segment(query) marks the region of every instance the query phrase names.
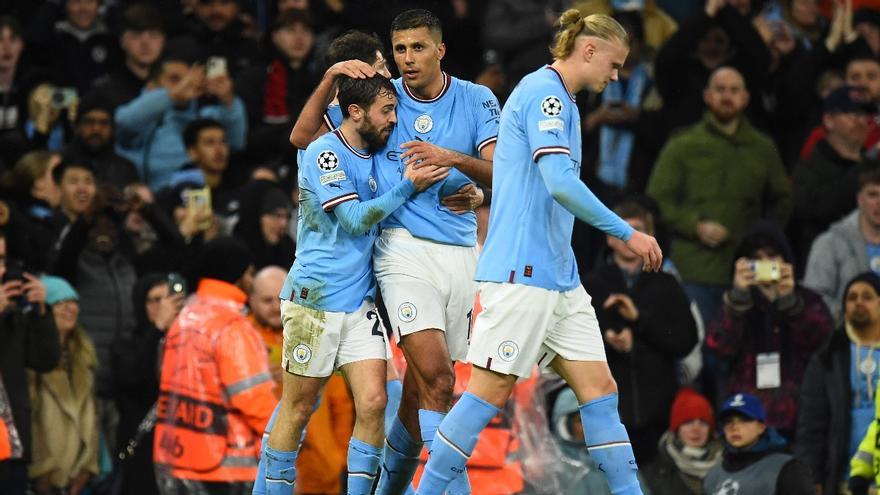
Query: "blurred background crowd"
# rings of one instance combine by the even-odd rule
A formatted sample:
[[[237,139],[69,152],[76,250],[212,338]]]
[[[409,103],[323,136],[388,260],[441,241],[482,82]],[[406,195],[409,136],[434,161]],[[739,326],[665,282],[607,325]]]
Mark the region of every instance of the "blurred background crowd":
[[[158,394],[160,349],[165,332],[205,277],[234,283],[246,293],[248,318],[266,346],[260,356],[278,380],[281,347],[278,295],[295,253],[298,196],[296,152],[287,139],[307,97],[325,74],[327,44],[350,28],[376,34],[388,48],[388,27],[395,15],[414,6],[428,8],[442,19],[446,73],[490,87],[502,103],[521,77],[549,60],[553,23],[565,8],[613,15],[630,32],[632,48],[618,79],[601,94],[578,95],[584,146],[582,180],[636,229],[657,235],[667,257],[663,273],[645,273],[623,244],[581,223],[572,241],[583,281],[598,314],[611,370],[619,385],[621,417],[633,441],[646,493],[703,493],[703,479],[719,464],[731,474],[782,451],[794,455],[777,471],[777,493],[800,493],[784,484],[805,480],[816,494],[848,491],[849,464],[875,415],[880,336],[880,0],[7,0],[0,4],[0,229],[0,493],[114,493],[156,492],[150,414]],[[571,493],[605,485],[584,448],[575,395],[551,377],[536,376],[520,385],[509,407],[483,438],[471,471],[476,494]],[[297,493],[340,494],[354,413],[345,382],[335,377],[304,441]],[[761,441],[740,449],[738,428],[758,423]],[[248,266],[217,268],[244,248]],[[491,203],[476,209],[482,240]],[[468,368],[461,366],[457,391],[462,392]]]

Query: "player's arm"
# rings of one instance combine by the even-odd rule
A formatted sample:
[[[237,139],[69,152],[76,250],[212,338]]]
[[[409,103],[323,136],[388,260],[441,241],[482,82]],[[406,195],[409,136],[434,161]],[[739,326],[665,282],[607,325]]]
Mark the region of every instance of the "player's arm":
[[[447,176],[449,172],[449,168],[435,167],[423,167],[417,170],[407,167],[402,181],[393,188],[377,198],[367,201],[362,201],[356,196],[330,206],[339,221],[342,228],[353,235],[361,235],[383,220],[406,201],[410,196],[429,187]],[[324,211],[330,211],[325,202]]]
[[[368,64],[359,60],[349,60],[335,64],[328,68],[318,85],[308,99],[294,125],[289,138],[292,145],[300,149],[304,149],[315,139],[329,130],[324,125],[324,116],[326,108],[332,101],[335,96],[335,85],[337,78],[344,75],[354,78],[365,78],[372,77],[376,71]]]
[[[492,160],[495,145],[494,141],[486,144],[480,151],[480,158],[473,157],[456,151],[438,146],[428,142],[416,140],[403,143],[400,148],[407,150],[400,157],[404,164],[418,168],[427,166],[448,167],[454,167],[484,187],[491,187],[492,177]]]

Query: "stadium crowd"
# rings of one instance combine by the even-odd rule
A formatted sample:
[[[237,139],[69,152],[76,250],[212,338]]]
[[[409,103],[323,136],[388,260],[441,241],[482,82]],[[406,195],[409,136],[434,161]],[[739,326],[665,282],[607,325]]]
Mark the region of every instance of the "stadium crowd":
[[[288,140],[294,123],[328,68],[327,46],[350,29],[377,34],[389,61],[388,26],[396,14],[414,7],[428,8],[442,19],[446,73],[487,86],[502,103],[522,76],[549,61],[554,22],[565,8],[613,15],[630,34],[630,52],[619,78],[602,93],[577,95],[584,143],[581,179],[636,230],[657,236],[667,256],[662,272],[648,274],[622,242],[578,222],[573,250],[603,333],[608,361],[620,391],[620,416],[632,440],[644,492],[654,494],[867,493],[875,478],[880,350],[880,1],[860,0],[9,0],[0,4],[0,429],[0,494],[188,493],[169,486],[181,462],[210,464],[218,431],[211,425],[193,429],[192,446],[163,445],[162,452],[182,451],[174,460],[153,451],[163,440],[156,416],[203,414],[160,399],[160,371],[167,367],[187,386],[200,386],[173,327],[182,309],[192,325],[218,329],[216,353],[217,368],[234,386],[206,385],[210,408],[234,408],[242,417],[224,427],[251,441],[236,455],[248,461],[218,472],[254,479],[260,438],[280,395],[282,342],[278,295],[294,258],[298,217],[297,150]],[[537,374],[518,383],[509,405],[486,429],[468,466],[474,494],[608,493],[601,470],[586,453],[576,397],[556,376]],[[354,404],[344,379],[333,376],[309,424],[298,461],[297,494],[344,494],[347,443],[354,424]],[[489,189],[475,211],[484,240],[492,196]],[[470,368],[456,366],[456,394],[461,395]],[[207,310],[209,296],[226,301]]]

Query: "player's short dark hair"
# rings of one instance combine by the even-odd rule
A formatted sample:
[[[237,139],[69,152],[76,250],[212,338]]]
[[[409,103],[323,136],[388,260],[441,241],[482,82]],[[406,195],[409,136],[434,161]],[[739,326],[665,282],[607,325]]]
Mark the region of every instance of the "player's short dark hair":
[[[136,32],[151,31],[165,32],[161,14],[155,6],[145,3],[137,3],[126,8],[122,16],[121,27],[121,32],[130,31]]]
[[[388,92],[395,94],[394,87],[390,80],[380,74],[376,74],[372,77],[364,79],[359,79],[344,77],[340,79],[337,98],[344,118],[349,116],[348,108],[350,104],[355,104],[366,110],[373,103],[378,95]]]
[[[390,30],[392,35],[395,31],[399,31],[419,28],[424,27],[428,28],[432,33],[436,33],[442,40],[442,26],[439,18],[433,13],[424,9],[412,9],[403,12],[396,16],[392,22]]]
[[[858,186],[860,191],[867,186],[872,185],[880,185],[880,164],[874,162],[859,173],[858,178]]]
[[[331,42],[327,49],[325,57],[327,65],[330,66],[342,61],[356,59],[371,65],[376,61],[376,52],[382,52],[383,48],[382,43],[375,34],[368,34],[364,32],[356,30],[349,30],[336,38]]]
[[[0,33],[5,29],[9,29],[13,37],[22,38],[22,29],[21,24],[18,19],[9,15],[0,16]]]
[[[225,134],[225,129],[221,123],[215,119],[205,118],[197,119],[189,123],[184,130],[183,137],[185,148],[188,149],[196,145],[202,131],[215,128],[223,130]]]

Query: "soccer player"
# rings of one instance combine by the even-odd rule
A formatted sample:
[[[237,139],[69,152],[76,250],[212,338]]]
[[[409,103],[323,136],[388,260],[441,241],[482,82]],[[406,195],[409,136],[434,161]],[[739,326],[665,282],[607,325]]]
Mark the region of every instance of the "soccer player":
[[[398,123],[386,149],[380,154],[376,169],[380,192],[395,187],[406,165],[450,167],[449,177],[400,207],[382,223],[382,233],[377,241],[374,258],[376,274],[395,335],[407,360],[400,410],[389,429],[382,468],[377,494],[401,494],[406,490],[417,467],[422,441],[430,452],[435,431],[450,406],[455,378],[452,362],[466,357],[472,307],[476,289],[472,279],[476,264],[476,218],[472,212],[460,215],[441,205],[441,199],[473,181],[490,187],[500,105],[488,88],[449,76],[440,67],[445,51],[439,19],[427,10],[415,9],[401,13],[391,24],[392,53],[401,77],[393,81],[399,96]],[[292,143],[300,147],[320,128],[317,108],[326,108],[331,94],[321,90],[323,82],[308,101],[291,134]],[[471,493],[465,472],[448,488],[451,495]],[[369,65],[352,62],[344,71],[354,77],[373,73]]]
[[[339,85],[339,99],[344,118],[339,128],[321,137],[308,147],[299,170],[301,202],[296,259],[282,290],[283,357],[282,366],[285,370],[281,404],[265,450],[266,491],[269,495],[291,494],[295,481],[295,464],[301,432],[313,412],[322,386],[335,369],[341,370],[350,385],[354,399],[356,420],[348,456],[348,494],[369,494],[378,471],[384,428],[385,382],[388,345],[372,300],[375,290],[371,258],[378,222],[401,205],[416,192],[425,189],[448,175],[448,169],[439,167],[407,168],[402,181],[377,198],[372,152],[384,146],[396,122],[396,98],[393,85],[380,74],[368,79],[343,79]]]
[[[602,336],[588,295],[580,284],[571,245],[571,235],[575,216],[618,238],[643,259],[643,270],[658,270],[663,256],[654,238],[636,231],[605,207],[579,179],[581,148],[580,118],[575,103],[575,93],[586,88],[600,93],[610,80],[615,80],[628,53],[626,32],[614,19],[600,14],[584,18],[573,8],[562,15],[552,51],[554,62],[526,76],[513,91],[502,113],[495,159],[500,165],[493,170],[494,203],[491,210],[488,235],[476,272],[483,311],[477,320],[467,358],[474,365],[471,379],[466,391],[441,423],[418,491],[419,495],[440,495],[464,467],[481,431],[505,403],[518,377],[527,377],[535,364],[552,367],[573,389],[579,401],[586,442],[592,457],[605,473],[613,494],[640,494],[636,466],[628,436],[618,417],[616,385],[606,364]]]

